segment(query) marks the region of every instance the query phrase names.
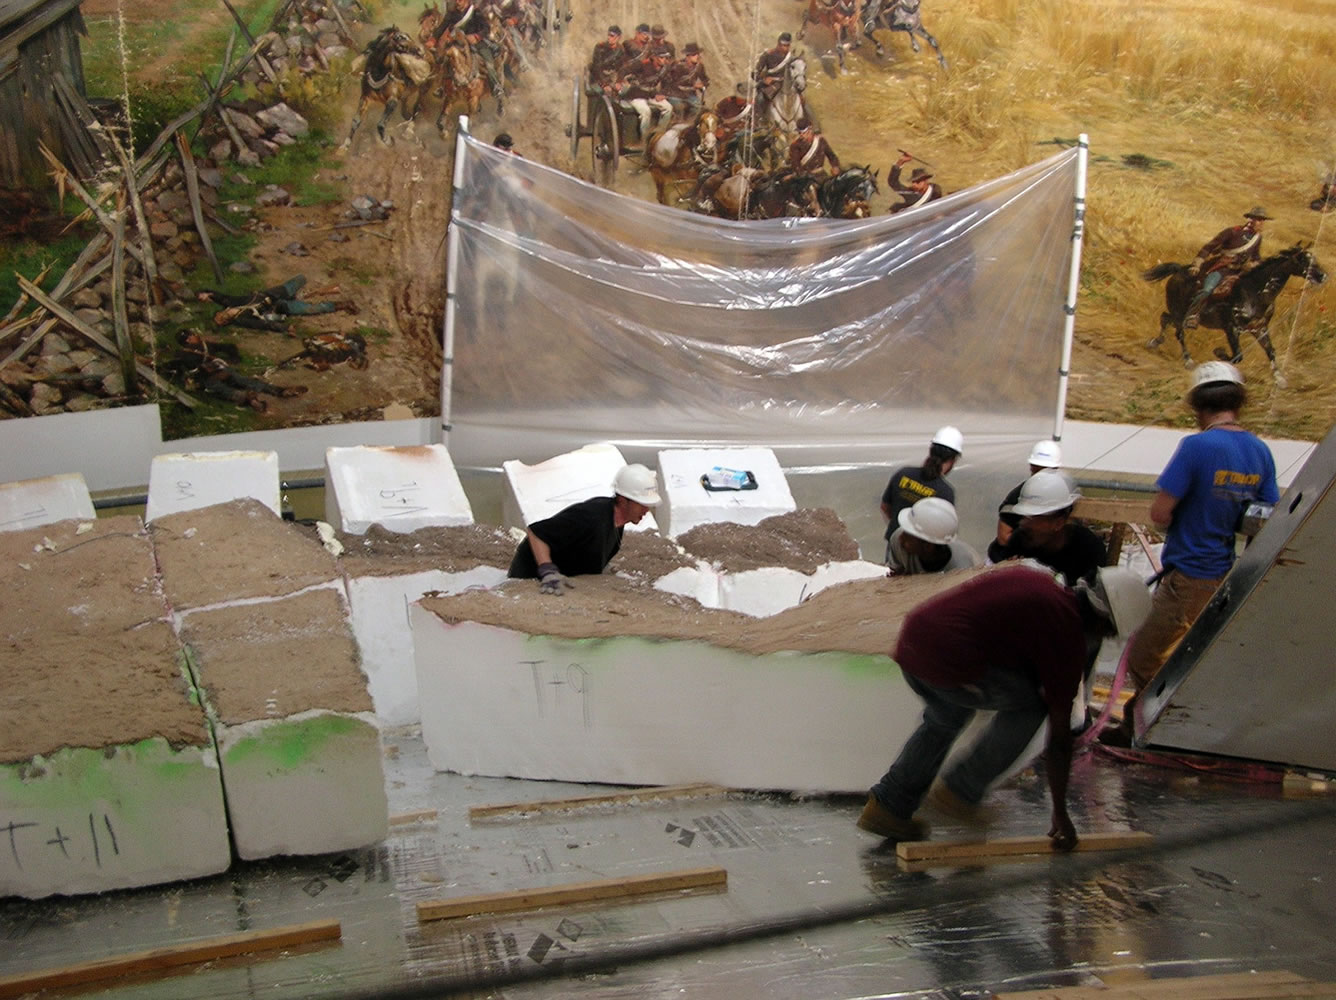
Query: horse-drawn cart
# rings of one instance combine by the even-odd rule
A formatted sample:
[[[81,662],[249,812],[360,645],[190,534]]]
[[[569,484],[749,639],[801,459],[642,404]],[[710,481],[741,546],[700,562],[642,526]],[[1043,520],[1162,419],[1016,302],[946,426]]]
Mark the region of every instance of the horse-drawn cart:
[[[642,155],[644,151],[642,146],[627,146],[627,138],[639,143],[639,116],[629,103],[617,99],[599,88],[590,86],[587,69],[573,84],[571,99],[571,123],[567,129],[571,144],[572,161],[578,163],[581,139],[589,139],[592,177],[599,186],[610,187],[616,175],[620,159],[626,155]]]

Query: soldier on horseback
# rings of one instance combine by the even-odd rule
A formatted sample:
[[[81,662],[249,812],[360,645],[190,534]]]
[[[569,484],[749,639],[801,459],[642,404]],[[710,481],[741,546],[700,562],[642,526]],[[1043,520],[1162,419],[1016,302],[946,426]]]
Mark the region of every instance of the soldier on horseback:
[[[782,88],[785,74],[794,57],[791,33],[785,32],[779,35],[775,47],[761,54],[753,71],[752,75],[757,85],[757,102],[758,118],[764,118],[764,111]]]
[[[901,183],[901,174],[903,166],[915,157],[902,151],[901,155],[892,167],[888,179],[889,187],[902,198],[901,202],[891,206],[890,210],[892,214],[941,198],[944,192],[938,184],[931,183],[932,173],[921,167],[913,169],[907,186]]]
[[[747,88],[746,83],[738,83],[735,93],[720,100],[714,109],[719,118],[722,134],[720,138],[726,140],[740,131],[750,127],[753,121],[753,104],[746,98]]]
[[[677,113],[684,118],[696,117],[704,105],[704,93],[709,83],[709,78],[701,58],[701,51],[698,43],[690,42],[684,47],[682,60],[670,64],[667,68],[664,80],[665,93]]]
[[[1336,208],[1336,170],[1322,178],[1319,197],[1310,202],[1310,210],[1326,213]]]
[[[1183,322],[1184,329],[1196,329],[1202,307],[1212,295],[1227,296],[1240,276],[1261,262],[1262,223],[1272,218],[1259,206],[1255,206],[1245,214],[1246,223],[1223,230],[1201,249],[1189,268],[1189,276],[1201,279],[1201,283],[1190,304]]]
[[[434,35],[437,49],[441,47],[440,40],[447,36],[463,37],[480,58],[493,96],[499,100],[505,95],[500,68],[501,47],[490,38],[490,28],[481,3],[476,0],[455,0],[454,6],[443,15]]]
[[[833,36],[836,48],[842,53],[843,48],[855,49],[861,46],[860,26],[857,14],[857,0],[809,0],[798,35],[799,40],[803,40],[808,24],[827,25]]]
[[[830,167],[830,176],[837,175],[841,168],[839,159],[826,139],[814,126],[810,119],[804,118],[797,122],[798,133],[787,150],[788,169],[795,174],[816,174],[823,178],[827,176],[823,168],[828,163]]]
[[[923,27],[920,11],[921,0],[865,0],[861,13],[863,24],[863,33],[874,41],[878,57],[884,56],[884,49],[873,33],[879,27],[884,27],[891,31],[904,31],[909,37],[912,50],[916,53],[921,50],[916,37],[921,35],[936,52],[939,64],[945,71],[947,64],[936,38]]]

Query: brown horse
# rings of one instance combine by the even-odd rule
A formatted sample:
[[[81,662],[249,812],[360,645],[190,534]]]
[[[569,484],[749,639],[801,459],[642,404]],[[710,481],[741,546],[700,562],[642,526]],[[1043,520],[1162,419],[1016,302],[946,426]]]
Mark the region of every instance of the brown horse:
[[[763,174],[759,169],[735,165],[731,172],[705,193],[706,197],[703,206],[708,204],[708,213],[721,218],[740,220],[748,218],[751,207],[751,188]]]
[[[445,134],[445,118],[451,107],[462,98],[470,116],[478,114],[487,83],[480,69],[476,56],[463,41],[454,41],[441,47],[438,52],[437,70],[439,74],[442,102],[436,125],[441,134]]]
[[[1275,354],[1268,332],[1269,323],[1274,313],[1276,298],[1290,277],[1300,277],[1315,284],[1325,282],[1327,275],[1309,249],[1297,244],[1262,261],[1242,275],[1225,296],[1209,298],[1199,313],[1200,326],[1224,330],[1230,350],[1215,349],[1217,357],[1236,364],[1241,360],[1240,335],[1250,333],[1265,350],[1277,386],[1284,387],[1286,383],[1276,364]],[[1189,367],[1195,364],[1186,347],[1183,323],[1197,286],[1186,265],[1170,262],[1157,265],[1142,273],[1145,281],[1153,282],[1168,279],[1166,286],[1166,307],[1161,316],[1159,334],[1147,343],[1147,348],[1156,349],[1163,343],[1166,329],[1171,323],[1175,328],[1184,364]]]
[[[833,39],[833,46],[840,68],[844,68],[844,53],[846,49],[858,48],[861,44],[858,19],[856,15],[856,4],[851,0],[808,0],[807,8],[804,12],[802,22],[797,35],[798,40],[803,40],[809,25],[818,25],[830,31]]]
[[[433,5],[425,6],[418,18],[418,42],[425,50],[430,51],[436,49],[436,33],[443,16],[439,8]]]
[[[767,175],[756,179],[752,184],[749,198],[750,208],[748,218],[763,219],[786,217],[818,217],[821,213],[819,198],[820,179],[814,175],[785,170],[777,174]]]
[[[717,163],[720,149],[718,140],[719,118],[713,110],[707,110],[700,113],[694,122],[680,122],[652,135],[646,145],[646,160],[655,185],[659,204],[667,204],[666,187],[670,180],[674,182],[697,178],[703,168]]]
[[[433,67],[422,48],[399,28],[392,26],[382,30],[353,63],[353,70],[361,72],[361,97],[343,148],[349,147],[368,105],[374,101],[384,105],[384,111],[377,123],[377,132],[382,142],[388,145],[392,142],[385,134],[386,121],[401,102],[403,118],[411,123],[415,118],[423,96],[433,77]]]

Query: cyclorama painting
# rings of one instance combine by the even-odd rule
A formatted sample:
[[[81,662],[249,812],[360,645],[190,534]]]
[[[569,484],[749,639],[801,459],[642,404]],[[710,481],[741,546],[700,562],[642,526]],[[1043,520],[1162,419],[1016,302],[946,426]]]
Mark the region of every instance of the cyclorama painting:
[[[11,418],[157,402],[165,437],[438,414],[454,133],[461,112],[478,139],[624,194],[727,220],[816,215],[847,219],[923,210],[931,201],[1045,159],[1086,132],[1092,147],[1068,417],[1135,424],[1184,424],[1185,367],[1216,356],[1236,361],[1253,389],[1250,423],[1267,436],[1318,439],[1330,426],[1335,395],[1329,209],[1335,206],[1336,0],[1221,0],[1207,17],[1192,8],[1086,0],[721,0],[708,4],[538,0],[17,0],[0,11],[0,312],[0,415]]]

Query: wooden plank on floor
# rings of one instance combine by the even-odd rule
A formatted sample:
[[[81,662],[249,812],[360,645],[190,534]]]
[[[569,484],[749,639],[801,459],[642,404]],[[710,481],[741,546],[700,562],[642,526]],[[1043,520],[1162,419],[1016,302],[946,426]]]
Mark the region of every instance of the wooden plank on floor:
[[[396,826],[435,821],[439,812],[435,809],[427,809],[391,815],[388,822],[390,826]]]
[[[727,887],[727,871],[719,867],[706,867],[553,886],[475,895],[417,903],[418,921],[455,918],[487,913],[499,913],[531,910],[543,907],[632,898],[652,894],[702,888]]]
[[[903,841],[896,845],[897,856],[904,861],[939,860],[945,862],[1005,856],[1055,853],[1047,836],[1027,836],[965,841]],[[1098,851],[1148,847],[1154,838],[1148,833],[1131,831],[1098,833],[1078,833],[1077,851]]]
[[[728,789],[707,782],[673,786],[652,786],[632,791],[526,802],[476,806],[469,809],[469,821],[509,818],[526,815],[568,811],[596,806],[627,804],[659,800],[719,796],[727,794]]]
[[[45,989],[78,985],[207,962],[226,957],[283,949],[316,942],[338,940],[341,936],[341,923],[336,920],[322,920],[270,929],[246,932],[42,970],[0,977],[0,997],[15,997]]]
[[[1282,780],[1282,788],[1283,796],[1287,798],[1297,798],[1322,796],[1336,792],[1336,783],[1322,778],[1290,771],[1286,772]]]

